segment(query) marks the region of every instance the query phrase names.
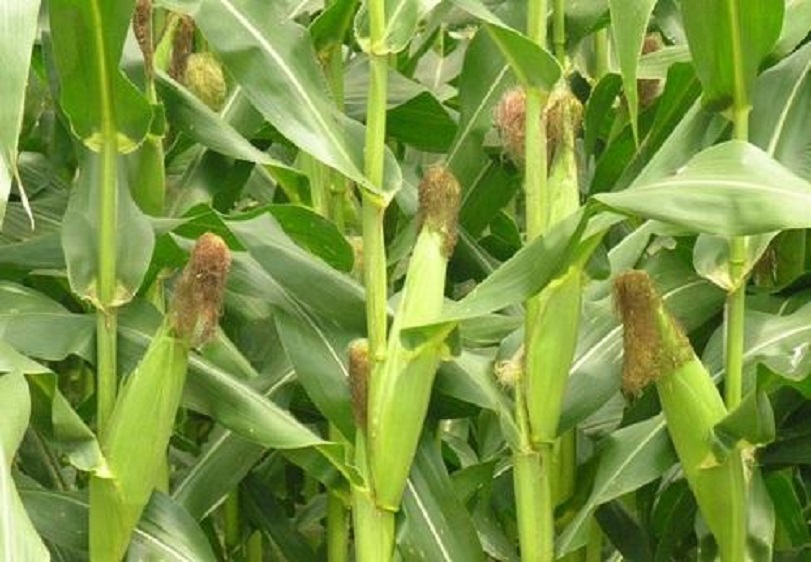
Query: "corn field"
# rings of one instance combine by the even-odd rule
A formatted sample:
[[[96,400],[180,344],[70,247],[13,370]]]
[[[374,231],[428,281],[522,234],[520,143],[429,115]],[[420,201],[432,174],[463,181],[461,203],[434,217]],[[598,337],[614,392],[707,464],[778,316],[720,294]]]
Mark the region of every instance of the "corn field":
[[[0,0],[0,562],[350,562],[806,562],[811,560],[811,224],[811,3],[807,0]]]

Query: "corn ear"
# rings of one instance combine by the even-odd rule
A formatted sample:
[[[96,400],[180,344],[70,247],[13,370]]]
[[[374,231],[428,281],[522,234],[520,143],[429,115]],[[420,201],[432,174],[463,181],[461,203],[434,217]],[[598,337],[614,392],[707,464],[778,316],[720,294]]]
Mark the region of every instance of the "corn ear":
[[[127,380],[119,397],[102,446],[107,462],[111,478],[92,478],[90,489],[92,504],[90,526],[91,548],[95,559],[121,560],[130,541],[130,537],[151,494],[170,438],[186,375],[189,347],[187,342],[173,336],[165,325],[154,338],[143,359]]]
[[[575,352],[580,318],[582,272],[579,267],[572,266],[566,273],[549,284],[540,295],[540,304],[528,343],[533,353],[524,360],[534,363],[527,366],[526,373],[533,373],[537,376],[527,376],[524,381],[528,417],[532,442],[536,444],[554,442],[557,436],[557,427],[572,360]]]
[[[647,383],[655,383],[670,434],[687,480],[695,496],[703,518],[718,543],[722,561],[736,562],[744,559],[746,548],[746,479],[740,450],[733,451],[721,462],[713,454],[713,429],[727,414],[727,410],[709,374],[695,354],[689,342],[675,322],[668,314],[647,273],[635,271],[621,275],[615,282],[616,297],[624,328],[624,349],[623,384],[627,392],[639,392]]]
[[[445,168],[434,168],[427,173],[420,187],[422,226],[412,254],[401,299],[390,334],[385,360],[375,366],[370,382],[367,425],[371,479],[378,507],[393,511],[398,509],[427,411],[435,373],[440,361],[444,336],[440,333],[413,349],[406,348],[401,341],[401,332],[404,326],[428,323],[437,316],[443,305],[447,261],[456,239],[456,220],[460,191],[458,183]]]
[[[199,239],[192,252],[189,262],[177,284],[171,313],[166,317],[136,369],[125,381],[102,441],[102,448],[107,462],[106,471],[91,478],[90,492],[91,498],[90,532],[91,554],[94,560],[119,560],[124,556],[132,534],[156,484],[156,477],[164,461],[186,377],[190,348],[214,334],[220,310],[223,290],[230,263],[230,255],[224,242],[214,234],[205,234]]]

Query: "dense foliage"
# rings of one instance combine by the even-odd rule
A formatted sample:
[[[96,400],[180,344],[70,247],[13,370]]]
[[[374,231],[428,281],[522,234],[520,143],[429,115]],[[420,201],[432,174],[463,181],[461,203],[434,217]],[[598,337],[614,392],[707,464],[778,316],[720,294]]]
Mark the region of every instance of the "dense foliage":
[[[346,561],[505,561],[801,561],[811,558],[808,433],[811,361],[811,252],[806,251],[811,210],[811,2],[787,0],[154,0],[1,0],[0,16],[0,561],[231,560]]]

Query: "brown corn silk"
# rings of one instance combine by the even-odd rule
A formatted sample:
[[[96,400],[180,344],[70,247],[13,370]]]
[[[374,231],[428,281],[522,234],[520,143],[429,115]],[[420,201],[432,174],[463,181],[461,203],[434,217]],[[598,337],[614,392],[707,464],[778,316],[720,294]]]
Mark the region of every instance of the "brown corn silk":
[[[623,344],[624,354],[622,382],[624,392],[634,395],[639,394],[647,385],[657,380],[662,376],[673,372],[693,358],[694,354],[688,340],[682,331],[664,310],[664,305],[656,290],[653,282],[647,273],[640,271],[631,271],[619,275],[614,283],[616,305],[622,320],[623,328]],[[672,343],[663,346],[663,337],[669,337]]]

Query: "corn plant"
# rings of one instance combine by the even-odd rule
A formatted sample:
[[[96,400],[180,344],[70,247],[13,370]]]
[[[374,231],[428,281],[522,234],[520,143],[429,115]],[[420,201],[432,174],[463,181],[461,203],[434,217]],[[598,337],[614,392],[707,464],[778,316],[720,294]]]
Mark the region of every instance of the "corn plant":
[[[806,241],[811,223],[811,9],[807,2],[786,0],[119,0],[3,0],[0,8],[0,561],[424,561],[428,562],[785,561],[811,558],[807,448],[811,327]]]

